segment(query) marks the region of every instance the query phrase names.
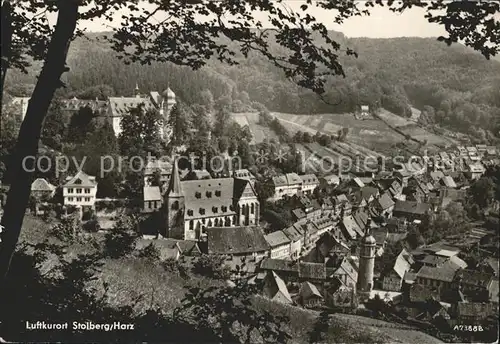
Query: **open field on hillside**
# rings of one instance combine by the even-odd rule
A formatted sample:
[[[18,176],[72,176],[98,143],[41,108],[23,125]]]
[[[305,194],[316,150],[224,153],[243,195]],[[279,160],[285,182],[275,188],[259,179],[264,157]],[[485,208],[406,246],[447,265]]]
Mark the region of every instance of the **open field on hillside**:
[[[262,126],[258,124],[258,113],[233,113],[232,117],[235,121],[237,123],[241,126],[248,125],[252,133],[253,137],[251,144],[262,143],[266,138],[268,139],[277,138],[276,134],[273,131],[266,127]]]
[[[323,133],[336,135],[339,130],[345,127],[349,128],[349,132],[347,136],[347,142],[353,143],[381,152],[389,152],[394,144],[405,140],[404,136],[397,133],[392,130],[380,120],[373,119],[361,120],[357,120],[353,114],[329,114],[307,115],[299,115],[280,113],[273,113],[292,134],[298,131],[307,131],[313,134],[319,131]]]
[[[434,134],[420,127],[412,121],[394,114],[382,108],[379,115],[387,124],[380,120],[375,118],[371,119],[358,120],[351,113],[337,114],[301,115],[281,113],[273,113],[292,134],[299,130],[310,132],[312,135],[318,131],[328,134],[335,134],[344,127],[349,128],[349,132],[347,136],[347,142],[351,148],[359,151],[361,155],[367,155],[380,156],[380,153],[389,153],[393,151],[393,146],[398,143],[406,141],[406,137],[392,129],[388,125],[398,128],[403,133],[409,135],[422,142],[427,140],[428,145],[445,146],[455,143],[451,139]],[[371,152],[366,150],[374,150]]]

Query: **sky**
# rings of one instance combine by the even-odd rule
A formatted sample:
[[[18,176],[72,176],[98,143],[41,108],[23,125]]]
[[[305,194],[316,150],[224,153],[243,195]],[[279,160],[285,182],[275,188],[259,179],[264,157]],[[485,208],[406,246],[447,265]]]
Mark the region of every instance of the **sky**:
[[[436,37],[444,34],[445,32],[442,26],[428,22],[424,17],[424,10],[419,8],[413,8],[406,11],[402,14],[394,14],[385,7],[378,6],[370,9],[371,16],[354,17],[347,20],[341,25],[336,24],[330,19],[332,14],[328,11],[314,7],[310,12],[314,16],[331,30],[339,31],[350,37],[390,38],[391,37]],[[86,30],[95,32],[102,31],[109,31],[110,27],[102,20],[96,21],[85,24]],[[305,1],[297,0],[289,0],[286,5],[293,10],[298,10]],[[257,18],[261,20],[265,24],[267,16],[260,13],[256,13]],[[119,20],[121,14],[114,16]]]

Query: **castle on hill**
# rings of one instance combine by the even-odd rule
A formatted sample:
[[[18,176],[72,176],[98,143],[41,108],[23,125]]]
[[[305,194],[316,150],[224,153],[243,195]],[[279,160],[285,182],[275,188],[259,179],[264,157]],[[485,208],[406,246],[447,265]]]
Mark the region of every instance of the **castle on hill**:
[[[160,94],[158,91],[152,91],[147,94],[141,94],[137,83],[134,91],[135,97],[109,97],[106,114],[106,118],[109,122],[116,136],[118,136],[121,132],[121,121],[124,115],[129,114],[131,109],[143,104],[145,112],[150,109],[158,110],[163,120],[163,125],[160,131],[161,138],[168,138],[170,135],[170,130],[167,126],[169,116],[176,103],[176,95],[169,87]]]

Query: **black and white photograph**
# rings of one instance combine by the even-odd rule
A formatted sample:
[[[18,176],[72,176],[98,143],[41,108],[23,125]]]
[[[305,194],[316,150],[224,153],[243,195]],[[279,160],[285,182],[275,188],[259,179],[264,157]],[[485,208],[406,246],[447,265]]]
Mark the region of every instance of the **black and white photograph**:
[[[240,344],[498,343],[499,333],[500,141],[500,0],[1,0],[0,231],[0,343],[217,343]]]

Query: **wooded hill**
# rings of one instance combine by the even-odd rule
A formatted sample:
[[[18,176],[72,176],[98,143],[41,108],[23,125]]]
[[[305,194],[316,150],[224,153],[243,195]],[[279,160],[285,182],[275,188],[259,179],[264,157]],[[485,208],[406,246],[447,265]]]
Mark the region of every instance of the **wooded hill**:
[[[338,32],[331,32],[343,47],[351,47],[359,54],[358,58],[340,56],[347,78],[333,77],[327,82],[325,98],[335,106],[322,102],[313,92],[298,87],[260,56],[254,55],[243,61],[240,65],[228,67],[215,60],[209,61],[207,66],[196,72],[184,67],[160,63],[144,66],[136,64],[127,65],[117,59],[109,44],[103,39],[105,33],[92,33],[72,43],[68,59],[71,70],[65,77],[69,87],[61,93],[70,96],[95,97],[95,92],[88,92],[92,87],[98,85],[110,85],[106,92],[130,97],[137,81],[142,91],[162,90],[170,86],[182,100],[189,104],[198,103],[200,91],[210,90],[216,100],[222,98],[226,101],[258,101],[273,111],[293,113],[338,113],[355,111],[360,104],[368,104],[374,107],[380,106],[402,116],[410,116],[410,105],[423,111],[423,123],[436,123],[477,136],[488,136],[487,130],[498,133],[500,120],[500,62],[495,60],[488,61],[482,55],[460,45],[449,46],[432,38],[394,38],[388,39],[348,38]],[[34,83],[34,70],[28,76],[13,71],[8,74],[7,89],[11,94],[21,95],[27,88],[22,85]],[[38,64],[33,70],[40,69]],[[280,49],[275,45],[272,49]]]

